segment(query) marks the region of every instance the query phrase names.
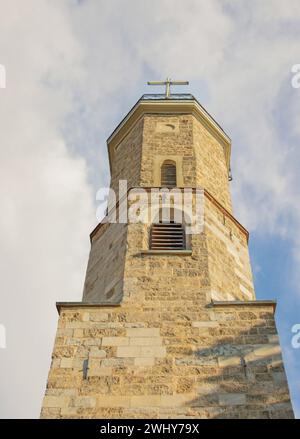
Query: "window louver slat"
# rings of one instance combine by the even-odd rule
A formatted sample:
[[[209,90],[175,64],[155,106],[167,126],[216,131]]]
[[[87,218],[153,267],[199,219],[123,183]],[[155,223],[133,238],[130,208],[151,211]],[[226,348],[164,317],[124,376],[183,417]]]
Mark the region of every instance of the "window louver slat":
[[[150,244],[150,248],[154,250],[181,250],[185,249],[185,233],[183,228],[181,224],[177,224],[171,223],[167,224],[161,223],[153,224],[151,229]]]
[[[174,164],[168,163],[164,163],[161,169],[161,186],[165,186],[176,187],[176,167]]]

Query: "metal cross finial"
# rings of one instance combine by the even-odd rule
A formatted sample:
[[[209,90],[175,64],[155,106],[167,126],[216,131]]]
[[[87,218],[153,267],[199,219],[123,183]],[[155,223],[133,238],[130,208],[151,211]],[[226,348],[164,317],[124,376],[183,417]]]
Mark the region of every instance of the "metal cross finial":
[[[174,81],[169,78],[168,78],[164,81],[148,81],[147,84],[150,85],[165,85],[166,87],[166,95],[165,93],[166,98],[170,98],[170,86],[173,85],[187,85],[190,83],[187,81]]]

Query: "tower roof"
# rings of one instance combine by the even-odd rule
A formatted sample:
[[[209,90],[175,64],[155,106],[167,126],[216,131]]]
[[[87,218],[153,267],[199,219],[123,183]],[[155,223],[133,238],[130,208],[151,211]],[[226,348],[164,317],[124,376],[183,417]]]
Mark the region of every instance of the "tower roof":
[[[218,139],[223,146],[228,170],[228,172],[230,168],[231,140],[222,128],[192,94],[180,93],[175,94],[170,94],[167,98],[165,94],[144,94],[137,102],[122,120],[109,137],[107,141],[109,155],[110,167],[114,156],[114,149],[122,140],[138,121],[146,114],[192,114],[207,128],[210,133]]]

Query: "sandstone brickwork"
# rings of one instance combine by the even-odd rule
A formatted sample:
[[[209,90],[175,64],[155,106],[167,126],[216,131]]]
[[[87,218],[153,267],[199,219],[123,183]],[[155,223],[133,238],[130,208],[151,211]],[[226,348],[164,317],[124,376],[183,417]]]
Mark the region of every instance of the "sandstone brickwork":
[[[158,255],[146,254],[149,247],[149,236],[151,224],[103,224],[92,237],[91,252],[87,272],[83,300],[104,303],[110,302],[117,303],[121,300],[138,300],[141,294],[150,294],[155,290],[162,298],[172,290],[182,291],[185,286],[198,292],[200,287],[205,287],[209,288],[206,299],[227,300],[250,300],[255,298],[248,249],[248,234],[228,212],[222,210],[217,202],[206,193],[204,207],[204,231],[200,234],[194,234],[188,237],[191,254],[184,255]]]
[[[191,188],[194,205],[198,188],[204,189],[204,226],[200,233],[193,233],[187,237],[186,249],[180,251],[152,252],[149,245],[151,223],[100,223],[91,235],[91,251],[88,264],[82,302],[57,304],[60,314],[50,370],[41,414],[42,418],[291,418],[293,414],[274,317],[275,302],[269,301],[256,301],[248,249],[248,233],[233,215],[228,179],[230,164],[230,139],[192,98],[189,102],[181,102],[162,100],[151,105],[141,100],[110,137],[108,143],[112,177],[111,186],[118,194],[119,180],[127,180],[128,189],[143,187],[148,192],[154,187],[160,187],[160,167],[165,159],[171,159],[176,165],[178,188]],[[119,205],[115,209],[118,218]]]
[[[123,278],[124,271],[127,236],[127,226],[123,224],[115,224],[105,223],[98,233],[97,240],[93,241],[87,270],[83,296],[83,300],[96,302],[100,300],[107,302],[120,302],[123,292]]]
[[[180,296],[171,292],[162,299],[156,300],[149,294],[134,305],[128,303],[118,307],[103,306],[71,308],[62,307],[46,394],[43,405],[42,417],[83,418],[136,418],[140,417],[153,418],[169,417],[174,418],[190,417],[203,418],[287,418],[293,416],[273,314],[273,308],[269,305],[262,306],[244,305],[205,306],[205,295],[200,296],[185,289]],[[83,379],[83,361],[89,358],[87,379]]]

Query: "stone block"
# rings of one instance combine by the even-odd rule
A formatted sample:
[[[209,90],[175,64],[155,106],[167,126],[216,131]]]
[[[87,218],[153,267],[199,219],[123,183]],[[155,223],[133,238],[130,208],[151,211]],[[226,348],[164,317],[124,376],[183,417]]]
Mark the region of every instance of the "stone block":
[[[83,396],[79,397],[73,398],[72,403],[71,405],[75,407],[88,408],[92,408],[96,406],[96,398],[94,397],[86,396]]]
[[[274,334],[270,334],[272,335],[268,335],[268,339],[270,343],[278,343],[279,345],[279,336]]]
[[[240,366],[241,366],[241,358],[236,356],[231,356],[233,357],[219,357],[218,359],[218,363],[220,367]]]
[[[108,313],[104,312],[97,312],[95,313],[90,313],[89,318],[90,321],[93,322],[104,322],[108,320]]]
[[[105,350],[98,348],[100,347],[92,346],[90,350],[90,357],[93,358],[105,358],[106,356],[107,355]]]
[[[157,357],[155,358],[161,357],[165,357],[166,355],[166,347],[162,346],[142,346],[140,352],[140,357]]]
[[[212,328],[220,326],[218,325],[220,324],[216,321],[194,321],[193,323],[192,321],[192,326],[196,328]]]
[[[62,417],[68,417],[72,416],[73,417],[77,417],[78,411],[78,407],[68,407],[66,408],[62,408],[60,412],[60,413]]]
[[[93,367],[89,368],[88,372],[88,376],[90,377],[97,376],[111,376],[112,374],[112,367],[100,366],[96,367]]]
[[[73,357],[70,357],[66,358],[62,358],[61,360],[60,367],[63,368],[72,368],[73,366],[73,361],[74,361]]]
[[[128,328],[127,331],[127,336],[130,337],[157,337],[160,335],[159,330],[159,328]]]
[[[73,334],[74,338],[82,338],[83,336],[83,329],[74,329],[74,333]]]
[[[245,360],[248,361],[254,361],[258,358],[271,358],[271,357],[282,353],[279,345],[277,344],[273,345],[271,344],[269,345],[259,345],[252,350],[252,351],[245,355]]]
[[[142,358],[135,358],[134,361],[134,365],[137,366],[153,366],[155,362],[155,359],[152,357],[144,357]]]
[[[141,350],[142,348],[138,346],[120,346],[118,347],[117,348],[117,357],[141,357]]]
[[[97,400],[97,407],[111,408],[124,407],[130,407],[130,397],[126,396],[116,396],[106,395],[103,397],[99,397]]]
[[[246,404],[246,396],[245,394],[233,393],[228,393],[224,394],[219,394],[219,404],[223,406],[238,405],[242,405]]]
[[[129,343],[129,338],[127,337],[122,337],[116,336],[114,337],[103,337],[102,340],[102,346],[127,346]]]
[[[129,344],[133,346],[154,346],[161,345],[162,343],[162,339],[159,337],[131,337],[133,338],[129,338]]]
[[[286,377],[285,372],[273,372],[272,374],[275,381],[280,382],[284,382],[286,381]]]
[[[161,407],[171,407],[171,408],[175,407],[179,407],[187,405],[191,402],[197,398],[195,397],[197,397],[195,393],[187,393],[189,394],[185,394],[165,395],[161,395]]]
[[[43,402],[43,407],[50,408],[60,408],[67,407],[69,403],[70,399],[70,397],[60,396],[45,396]]]
[[[81,320],[85,322],[88,321],[89,321],[89,312],[83,312],[81,318]]]
[[[160,407],[161,397],[160,395],[138,395],[136,396],[132,396],[131,399],[131,403],[130,405],[132,408],[137,407],[137,408],[144,407]]]

